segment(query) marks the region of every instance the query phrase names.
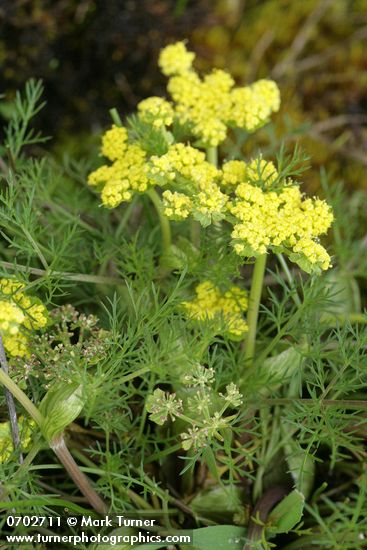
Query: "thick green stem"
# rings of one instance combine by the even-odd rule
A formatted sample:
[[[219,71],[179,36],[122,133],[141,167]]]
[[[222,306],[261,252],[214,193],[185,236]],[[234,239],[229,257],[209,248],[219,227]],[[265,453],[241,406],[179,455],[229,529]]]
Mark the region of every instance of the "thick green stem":
[[[169,221],[164,214],[161,200],[156,190],[152,188],[147,191],[147,193],[151,200],[157,212],[159,218],[161,230],[162,238],[162,244],[163,254],[167,254],[171,245],[171,230]]]
[[[253,359],[255,351],[257,326],[258,315],[261,296],[266,263],[266,254],[257,257],[254,268],[249,299],[249,304],[247,316],[248,330],[245,345],[245,360],[247,364]]]

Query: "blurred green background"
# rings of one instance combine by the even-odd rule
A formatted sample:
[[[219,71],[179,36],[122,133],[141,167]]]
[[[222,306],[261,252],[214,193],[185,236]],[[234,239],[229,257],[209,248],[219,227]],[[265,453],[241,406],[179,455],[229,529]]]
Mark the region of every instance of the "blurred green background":
[[[77,152],[88,146],[89,136],[109,123],[108,109],[115,106],[123,115],[131,112],[138,101],[149,95],[165,94],[165,80],[156,68],[157,56],[161,47],[177,39],[187,39],[190,48],[197,52],[197,67],[205,71],[213,66],[227,68],[241,85],[266,76],[276,80],[282,91],[282,106],[280,114],[275,117],[274,132],[279,139],[300,142],[312,159],[312,168],[303,177],[310,192],[318,188],[320,166],[325,166],[331,178],[345,181],[349,189],[367,188],[366,168],[367,160],[367,0],[107,0],[1,0],[0,5],[0,90],[9,100],[29,77],[43,78],[45,85],[45,95],[48,105],[39,116],[38,124],[44,132],[54,137],[54,142]],[[6,118],[6,102],[1,112]]]

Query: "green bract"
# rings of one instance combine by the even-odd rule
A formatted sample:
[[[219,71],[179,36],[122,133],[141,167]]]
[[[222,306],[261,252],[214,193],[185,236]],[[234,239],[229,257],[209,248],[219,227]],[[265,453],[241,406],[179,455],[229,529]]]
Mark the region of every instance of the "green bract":
[[[86,395],[83,394],[83,387],[81,384],[74,383],[70,384],[57,384],[49,390],[43,399],[40,405],[40,412],[44,417],[44,421],[41,427],[41,431],[48,442],[63,432],[66,427],[78,417],[84,406],[86,401]]]

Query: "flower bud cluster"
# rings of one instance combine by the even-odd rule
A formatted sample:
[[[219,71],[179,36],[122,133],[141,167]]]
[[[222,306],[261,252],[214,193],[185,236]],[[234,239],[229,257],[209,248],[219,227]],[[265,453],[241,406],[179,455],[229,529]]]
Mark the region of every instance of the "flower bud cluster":
[[[183,376],[182,383],[190,388],[190,397],[184,400],[180,399],[173,393],[166,393],[157,388],[148,399],[146,406],[151,420],[160,425],[164,424],[169,418],[173,421],[177,418],[189,424],[188,429],[180,434],[183,449],[188,451],[191,447],[196,451],[204,448],[214,440],[223,441],[222,430],[228,430],[235,423],[238,416],[237,412],[233,413],[233,409],[237,409],[242,404],[242,396],[234,383],[227,385],[224,393],[215,394],[212,387],[215,382],[214,370],[198,364],[191,371]],[[228,415],[229,408],[232,414]]]

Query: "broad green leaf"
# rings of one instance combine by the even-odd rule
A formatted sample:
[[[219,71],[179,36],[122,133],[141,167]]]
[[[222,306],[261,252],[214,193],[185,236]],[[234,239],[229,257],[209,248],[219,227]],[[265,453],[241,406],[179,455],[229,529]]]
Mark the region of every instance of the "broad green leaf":
[[[203,453],[203,457],[206,463],[213,478],[219,481],[219,478],[218,469],[214,453],[211,447],[209,446],[204,449]]]
[[[350,319],[352,322],[354,317],[358,318],[361,311],[361,298],[359,286],[355,278],[347,273],[343,273],[339,271],[333,270],[326,275],[326,286],[330,291],[327,308],[320,313],[320,321],[328,323],[333,326],[337,320]]]
[[[200,528],[193,531],[193,546],[199,550],[242,550],[243,547],[246,541],[246,529],[242,527],[231,525],[218,525],[208,527]]]
[[[268,517],[267,524],[267,530],[273,534],[286,533],[294,527],[301,520],[304,507],[304,496],[299,490],[295,489],[284,498],[272,511]]]
[[[199,515],[210,518],[216,521],[232,521],[234,514],[243,512],[244,502],[244,489],[231,485],[226,487],[218,486],[206,491],[199,492],[190,503],[190,508]]]
[[[273,390],[287,382],[301,367],[303,362],[303,357],[299,350],[294,347],[290,347],[277,355],[269,358],[265,360],[262,367],[269,377],[270,379],[270,385]],[[261,395],[267,395],[269,392],[269,387],[264,387],[261,391]]]
[[[336,270],[331,270],[326,277],[326,285],[330,290],[329,301],[333,302],[327,307],[327,313],[343,314],[354,313],[361,313],[361,299],[359,287],[354,277],[347,273],[343,273]]]
[[[304,496],[306,499],[310,494],[313,488],[315,473],[315,464],[311,455],[305,450],[301,448],[297,442],[291,437],[283,446],[287,463],[289,467],[289,472],[294,480],[295,486]]]
[[[179,236],[174,244],[171,245],[164,259],[165,263],[165,266],[174,269],[181,271],[187,268],[190,272],[197,264],[199,253],[198,249],[187,239],[185,237]]]
[[[192,536],[192,546],[186,543],[181,545],[190,548],[195,548],[195,550],[241,550],[247,540],[246,537],[246,529],[242,527],[231,525],[219,525],[201,528],[193,530],[187,530],[177,531],[176,535],[188,535]],[[157,550],[161,548],[166,548],[166,545],[160,544],[144,544],[133,548],[137,550]],[[120,550],[124,550],[122,546]]]
[[[312,273],[320,274],[322,271],[321,267],[317,264],[311,263],[304,254],[298,253],[290,253],[289,256],[290,261],[291,261],[299,265],[300,268],[307,273],[311,274]]]

